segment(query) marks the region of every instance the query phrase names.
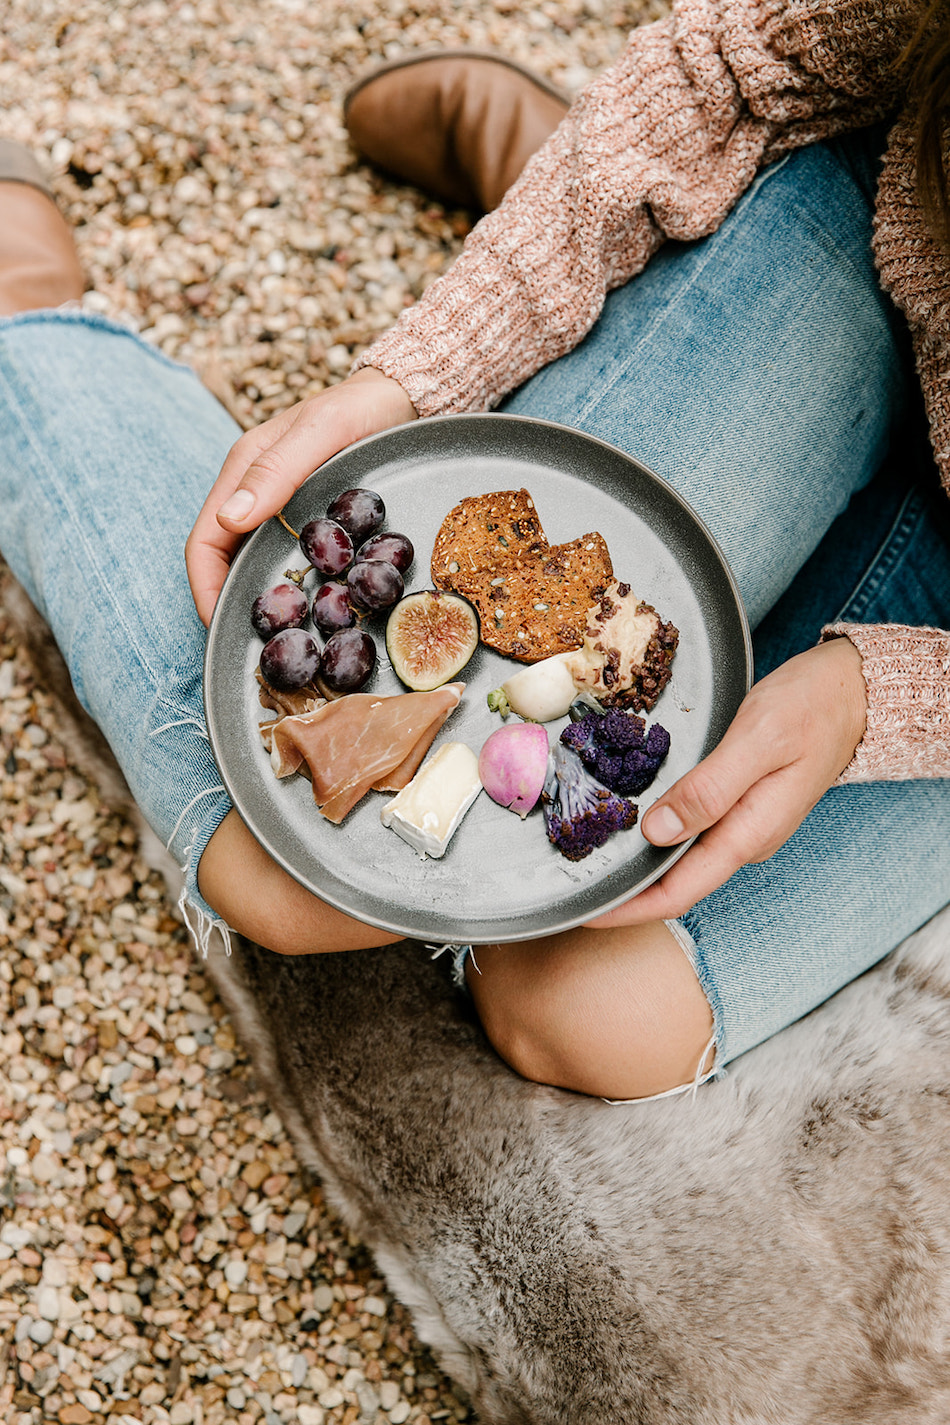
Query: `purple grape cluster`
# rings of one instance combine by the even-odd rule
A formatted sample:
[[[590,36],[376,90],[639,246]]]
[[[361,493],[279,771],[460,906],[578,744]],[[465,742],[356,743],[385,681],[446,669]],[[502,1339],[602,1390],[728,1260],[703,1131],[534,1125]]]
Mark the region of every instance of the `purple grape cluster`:
[[[307,564],[323,578],[310,603],[300,587],[285,581],[262,593],[253,603],[250,622],[260,637],[266,641],[260,657],[261,675],[275,688],[288,692],[319,684],[337,695],[357,691],[369,680],[378,659],[373,638],[359,626],[360,620],[392,607],[404,595],[404,574],[414,559],[414,548],[407,535],[379,530],[385,518],[385,504],[377,493],[356,487],[339,494],[329,505],[325,514],[305,523],[298,540]],[[302,628],[309,612],[315,630],[327,640],[321,652],[314,638]]]

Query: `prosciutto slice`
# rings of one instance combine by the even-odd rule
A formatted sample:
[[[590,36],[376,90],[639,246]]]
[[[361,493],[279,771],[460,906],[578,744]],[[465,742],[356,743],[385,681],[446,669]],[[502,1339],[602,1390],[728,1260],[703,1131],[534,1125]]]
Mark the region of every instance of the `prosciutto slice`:
[[[322,814],[337,825],[368,790],[398,791],[408,784],[447,717],[458,706],[465,684],[456,682],[431,691],[383,697],[372,694],[350,694],[303,715],[282,717],[273,727],[271,735],[273,747],[272,758],[278,775],[284,775],[306,763],[312,780],[315,801]]]

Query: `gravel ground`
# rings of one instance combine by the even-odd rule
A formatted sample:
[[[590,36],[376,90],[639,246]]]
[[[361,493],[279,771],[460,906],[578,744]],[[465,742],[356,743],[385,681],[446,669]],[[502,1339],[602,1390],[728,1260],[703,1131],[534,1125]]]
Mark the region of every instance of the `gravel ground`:
[[[280,1123],[257,1091],[246,1058],[130,825],[79,772],[58,734],[55,705],[0,616],[0,754],[2,841],[0,868],[0,1145],[0,1418],[12,1425],[169,1422],[173,1425],[332,1425],[473,1420],[470,1409],[413,1335],[408,1314],[390,1298],[368,1255],[325,1209],[319,1185],[305,1178]],[[641,9],[577,0],[517,8],[515,3],[289,0],[77,0],[7,0],[0,49],[1,133],[29,144],[46,163],[63,209],[73,221],[90,288],[85,305],[127,319],[171,355],[193,362],[248,426],[345,375],[354,355],[433,279],[457,251],[472,220],[380,178],[355,160],[340,121],[343,88],[370,63],[422,46],[466,44],[501,49],[572,90],[609,61]]]

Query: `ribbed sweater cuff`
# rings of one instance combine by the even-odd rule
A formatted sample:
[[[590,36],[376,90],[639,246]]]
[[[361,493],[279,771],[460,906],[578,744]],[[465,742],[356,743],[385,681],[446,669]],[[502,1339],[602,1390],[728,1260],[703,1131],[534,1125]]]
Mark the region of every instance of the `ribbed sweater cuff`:
[[[950,777],[950,632],[932,628],[918,628],[902,625],[862,625],[839,623],[823,629],[822,640],[845,636],[859,649],[868,697],[867,728],[852,760],[838,779],[839,784],[868,781]]]

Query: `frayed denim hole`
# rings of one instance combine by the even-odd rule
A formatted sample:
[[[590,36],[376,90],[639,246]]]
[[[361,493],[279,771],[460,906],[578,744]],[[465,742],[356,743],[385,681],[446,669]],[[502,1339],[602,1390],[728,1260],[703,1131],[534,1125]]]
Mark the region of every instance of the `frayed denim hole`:
[[[232,953],[231,931],[226,922],[219,918],[210,916],[190,897],[186,886],[180,894],[177,905],[182,919],[202,959],[208,959],[215,931],[219,935],[226,955],[230,957]]]
[[[197,888],[197,871],[201,853],[195,856],[199,830],[197,826],[184,852],[184,863],[182,867],[183,883],[177,902],[177,909],[202,959],[207,959],[215,932],[219,935],[226,955],[230,957],[232,952],[231,929],[223,919],[213,913],[207,903],[199,903],[200,893]],[[201,847],[203,851],[209,836]]]
[[[467,944],[463,945],[447,943],[440,946],[432,944],[426,944],[425,948],[431,952],[430,958],[434,961],[442,955],[447,953],[451,955],[450,977],[454,987],[467,995],[471,992],[468,988],[465,970],[466,962],[470,956],[473,966],[477,969],[473,947]]]

